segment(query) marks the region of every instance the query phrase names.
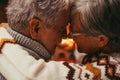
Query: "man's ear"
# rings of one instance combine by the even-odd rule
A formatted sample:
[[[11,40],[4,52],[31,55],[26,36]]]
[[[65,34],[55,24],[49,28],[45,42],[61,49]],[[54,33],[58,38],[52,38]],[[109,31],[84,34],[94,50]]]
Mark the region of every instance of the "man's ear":
[[[104,48],[107,44],[109,42],[109,38],[107,36],[103,35],[99,35],[98,37],[99,41],[98,45],[100,48]]]
[[[37,19],[32,19],[29,21],[30,33],[31,37],[34,39],[36,39],[38,35],[38,31],[42,28],[40,27],[43,27],[43,25],[41,21]]]

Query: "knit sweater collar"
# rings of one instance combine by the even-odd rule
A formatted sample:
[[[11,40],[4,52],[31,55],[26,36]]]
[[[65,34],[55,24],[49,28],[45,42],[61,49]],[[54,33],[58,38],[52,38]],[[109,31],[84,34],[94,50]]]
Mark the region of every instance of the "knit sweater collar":
[[[41,56],[46,59],[50,59],[50,53],[46,50],[44,46],[38,42],[34,40],[19,33],[15,31],[8,26],[7,25],[6,29],[11,36],[15,39],[17,43],[29,49],[30,49],[40,56]]]

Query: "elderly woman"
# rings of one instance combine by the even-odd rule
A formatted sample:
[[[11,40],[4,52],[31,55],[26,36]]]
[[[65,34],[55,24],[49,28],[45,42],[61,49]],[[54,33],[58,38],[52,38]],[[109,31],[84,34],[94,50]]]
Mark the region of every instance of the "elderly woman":
[[[120,79],[120,63],[119,65],[120,59],[120,8],[119,10],[120,4],[120,0],[76,0],[75,4],[73,8],[71,26],[71,35],[78,45],[78,48],[79,52],[87,53],[88,55],[84,58],[82,63],[84,64],[91,63],[97,68],[102,68],[101,71],[101,78],[102,80],[105,78],[105,79],[105,80],[113,79],[118,80]],[[106,77],[107,76],[110,79],[106,79],[105,77]],[[105,76],[104,77],[104,74],[107,75]],[[112,57],[110,57],[111,54]],[[107,54],[108,56],[106,56]]]

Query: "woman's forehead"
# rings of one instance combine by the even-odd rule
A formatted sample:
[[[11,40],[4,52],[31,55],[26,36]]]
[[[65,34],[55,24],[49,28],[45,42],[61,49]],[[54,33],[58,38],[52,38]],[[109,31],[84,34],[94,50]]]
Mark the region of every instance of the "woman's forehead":
[[[72,20],[70,30],[73,31],[79,32],[83,32],[83,29],[81,25],[80,26],[80,21],[77,17]],[[76,21],[76,19],[77,19],[77,20]]]

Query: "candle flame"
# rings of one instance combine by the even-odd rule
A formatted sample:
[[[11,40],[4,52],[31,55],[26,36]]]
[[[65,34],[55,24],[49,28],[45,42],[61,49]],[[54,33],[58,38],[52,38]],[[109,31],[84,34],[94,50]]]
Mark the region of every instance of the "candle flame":
[[[63,38],[60,44],[60,46],[62,46],[67,49],[74,49],[75,45],[75,41],[71,38],[66,37],[68,38],[64,39]],[[66,29],[67,35],[69,35],[70,31],[70,23],[68,23],[68,26],[67,24]]]
[[[67,24],[66,28],[67,36],[70,32],[70,23],[68,23],[68,26]]]
[[[62,39],[62,40],[58,45],[55,50],[55,52],[53,56],[52,55],[52,60],[59,61],[73,62],[76,62],[74,57],[74,53],[73,55],[75,49],[76,49],[77,44],[75,42],[72,38],[66,37],[68,38]],[[66,27],[66,32],[68,36],[70,33],[70,23],[68,23],[68,25]]]

